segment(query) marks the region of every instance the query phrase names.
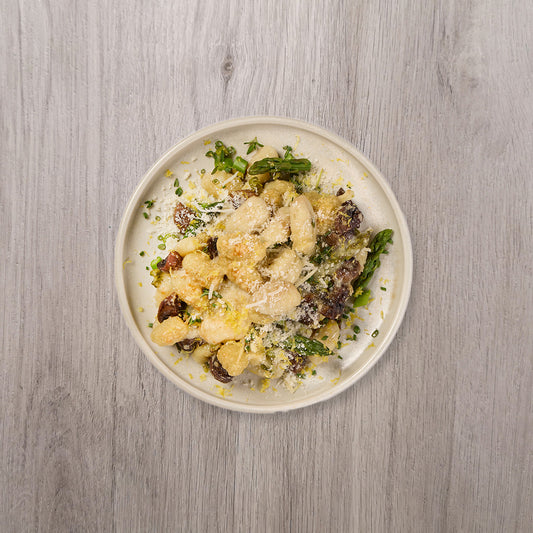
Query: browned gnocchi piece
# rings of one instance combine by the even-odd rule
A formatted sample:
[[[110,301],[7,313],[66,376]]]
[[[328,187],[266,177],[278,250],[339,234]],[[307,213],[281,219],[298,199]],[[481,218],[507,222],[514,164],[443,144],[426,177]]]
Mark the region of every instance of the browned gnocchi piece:
[[[218,288],[224,277],[224,272],[216,260],[211,260],[207,254],[201,251],[196,251],[186,255],[183,259],[183,269],[194,279],[204,287],[214,290]]]
[[[205,317],[200,325],[199,332],[201,338],[208,343],[214,345],[232,340],[239,340],[245,337],[251,325],[251,321],[246,313],[231,312],[225,313],[217,313],[210,314]]]
[[[217,245],[218,253],[224,258],[231,260],[243,261],[251,265],[255,264],[262,260],[266,254],[266,245],[258,235],[254,235],[238,232],[240,233],[224,233],[218,238]]]
[[[202,294],[203,289],[200,283],[199,283],[183,269],[171,272],[171,280],[170,285],[173,291],[178,295],[180,299],[198,309],[203,309],[206,305],[205,299]]]
[[[305,196],[301,195],[296,198],[290,205],[290,222],[291,238],[293,245],[295,251],[305,255],[312,255],[315,249],[317,232],[314,212],[310,202]]]
[[[264,270],[264,274],[269,277],[271,281],[279,280],[286,281],[290,283],[296,283],[300,276],[303,266],[303,262],[291,248],[287,247],[282,247],[275,258],[272,261]]]
[[[225,231],[229,233],[241,232],[244,233],[251,233],[262,229],[268,220],[270,215],[270,211],[267,205],[263,199],[256,196],[253,196],[248,199],[233,213],[228,217],[225,223]]]
[[[288,181],[280,180],[275,180],[265,184],[264,189],[260,196],[270,207],[277,208],[289,205],[290,203],[297,195],[294,185]]]
[[[213,174],[207,172],[202,175],[201,182],[203,189],[209,194],[216,198],[218,198],[224,195],[229,191],[235,191],[242,188],[243,184],[238,174],[231,174],[224,171],[218,171]]]
[[[301,301],[301,296],[294,284],[284,281],[269,281],[261,286],[252,296],[251,302],[249,306],[256,311],[273,317],[284,316],[294,311]]]
[[[280,207],[261,234],[261,238],[267,247],[287,241],[290,235],[290,209],[287,207]]]
[[[153,342],[161,346],[169,346],[181,341],[187,336],[188,327],[178,316],[174,316],[166,319],[163,323],[155,322],[151,334],[151,338]]]
[[[241,375],[248,365],[248,356],[244,349],[244,343],[237,341],[229,341],[221,346],[217,353],[217,358],[226,371],[232,376]]]
[[[257,290],[261,285],[263,281],[261,275],[255,266],[243,261],[231,261],[226,267],[226,274],[228,279],[244,290],[251,293]]]

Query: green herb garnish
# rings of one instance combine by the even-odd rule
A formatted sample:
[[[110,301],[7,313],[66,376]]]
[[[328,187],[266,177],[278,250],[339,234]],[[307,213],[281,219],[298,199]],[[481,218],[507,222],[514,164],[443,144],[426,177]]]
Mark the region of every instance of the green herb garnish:
[[[290,160],[294,158],[293,154],[292,153],[293,148],[291,146],[287,145],[282,148],[286,151],[285,152],[283,159],[286,160]]]
[[[332,246],[320,243],[318,251],[310,258],[310,262],[316,265],[320,265],[330,257],[332,252]]]
[[[376,329],[376,331],[375,329],[371,335],[374,339],[375,338],[379,335],[379,330]]]
[[[202,209],[205,210],[209,210],[215,207],[217,207],[223,204],[225,202],[223,201],[214,201],[216,202],[208,203],[202,202],[198,202],[198,206]]]
[[[248,165],[246,160],[239,156],[233,159],[236,153],[235,148],[232,146],[227,147],[222,141],[215,141],[215,151],[211,150],[206,153],[205,156],[213,158],[215,162],[212,174],[218,171],[224,171],[229,173],[234,172],[239,172],[244,174]]]
[[[257,137],[254,137],[253,141],[245,142],[242,144],[248,145],[247,155],[254,151],[255,150],[257,150],[257,147],[263,147],[264,145],[257,141]]]
[[[231,172],[233,165],[233,157],[235,154],[235,148],[231,146],[227,148],[222,141],[218,140],[215,143],[215,151],[211,150],[206,152],[205,156],[214,158],[214,168],[211,174],[213,174],[217,171]]]
[[[183,233],[183,237],[195,236],[200,229],[205,223],[200,219],[194,218],[189,224]]]
[[[294,337],[282,343],[281,345],[284,349],[296,352],[297,353],[302,356],[307,356],[316,355],[326,357],[334,354],[333,352],[320,341],[299,335],[295,335]]]
[[[210,291],[206,288],[205,287],[202,291],[202,296],[208,296]],[[215,291],[213,291],[212,294],[213,297],[217,298],[221,298],[222,296],[218,293]]]
[[[148,200],[144,202],[144,206],[145,205],[147,209],[149,209],[153,206],[154,202],[154,200]]]

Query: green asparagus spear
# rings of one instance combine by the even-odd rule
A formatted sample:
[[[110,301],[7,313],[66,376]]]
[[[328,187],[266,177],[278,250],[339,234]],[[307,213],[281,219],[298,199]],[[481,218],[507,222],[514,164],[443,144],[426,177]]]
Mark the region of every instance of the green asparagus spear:
[[[386,250],[387,244],[392,243],[393,229],[385,229],[375,235],[369,246],[370,250],[368,254],[366,262],[363,271],[354,283],[354,289],[366,287],[373,275],[375,271],[380,265],[380,254],[389,252]]]
[[[282,172],[292,174],[309,171],[311,168],[311,162],[307,159],[296,159],[268,158],[263,159],[255,162],[248,170],[248,175],[254,175],[263,174],[269,172]]]

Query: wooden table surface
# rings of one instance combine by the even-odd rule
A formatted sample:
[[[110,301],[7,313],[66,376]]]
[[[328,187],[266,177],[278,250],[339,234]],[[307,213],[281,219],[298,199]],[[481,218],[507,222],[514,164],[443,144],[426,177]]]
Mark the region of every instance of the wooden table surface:
[[[2,300],[0,380],[0,531],[133,531],[324,532],[532,531],[533,516],[533,278],[532,274],[533,164],[533,3],[527,1],[416,2],[411,0],[345,2],[281,1],[98,2],[5,0],[0,7],[1,171],[1,296]],[[189,397],[163,378],[141,354],[121,317],[113,281],[114,242],[122,212],[145,170],[171,145],[197,129],[223,119],[254,114],[282,115],[302,119],[329,129],[351,141],[383,171],[404,210],[414,241],[414,276],[411,301],[399,333],[382,359],[363,380],[331,401],[290,413],[262,416],[228,412]]]

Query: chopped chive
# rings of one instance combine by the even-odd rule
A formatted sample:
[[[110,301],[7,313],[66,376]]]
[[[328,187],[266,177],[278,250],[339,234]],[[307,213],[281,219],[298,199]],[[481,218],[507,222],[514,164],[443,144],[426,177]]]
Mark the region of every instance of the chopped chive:
[[[175,192],[176,195],[181,196],[183,193],[183,189],[180,187],[178,187]]]
[[[158,269],[158,263],[162,261],[162,258],[158,256],[150,263],[152,270],[154,270]]]
[[[239,157],[236,157],[233,163],[233,169],[244,174],[248,165],[248,162],[244,159],[242,157],[238,156]]]
[[[149,328],[153,328],[153,323],[149,323],[148,326]]]
[[[380,288],[382,291],[386,291],[387,290],[386,287],[381,286]]]
[[[155,219],[156,221],[160,221],[161,219],[161,217],[160,216],[156,216]]]
[[[342,345],[341,341],[338,341],[337,343],[337,347],[339,350],[342,346]]]
[[[166,249],[166,245],[163,243],[161,244],[159,244],[158,247],[160,250],[164,250]]]
[[[179,185],[179,180],[177,177],[174,182],[174,187],[178,187]]]
[[[313,370],[312,373],[312,375],[316,375],[317,371],[316,373],[316,370]]]
[[[379,332],[380,331],[376,329],[371,335],[374,339],[375,338],[378,336]]]
[[[150,270],[148,266],[146,266],[146,270]]]
[[[158,235],[157,238],[157,240],[161,241],[165,240],[164,239],[163,235]]]
[[[344,358],[340,355],[338,355],[338,358],[342,360]]]
[[[361,333],[360,332],[360,327],[357,325],[356,324],[353,328],[353,331],[357,334]]]
[[[321,340],[327,340],[328,338],[328,336],[326,335],[322,337]]]
[[[206,171],[203,167],[200,171],[201,174],[205,174]]]
[[[149,217],[148,213],[144,212],[143,211],[143,215],[145,219],[148,219]]]
[[[153,206],[154,202],[154,200],[148,200],[144,202],[145,205],[147,209],[149,209]]]
[[[141,257],[145,255],[145,252],[143,251],[142,250],[139,254]]]

